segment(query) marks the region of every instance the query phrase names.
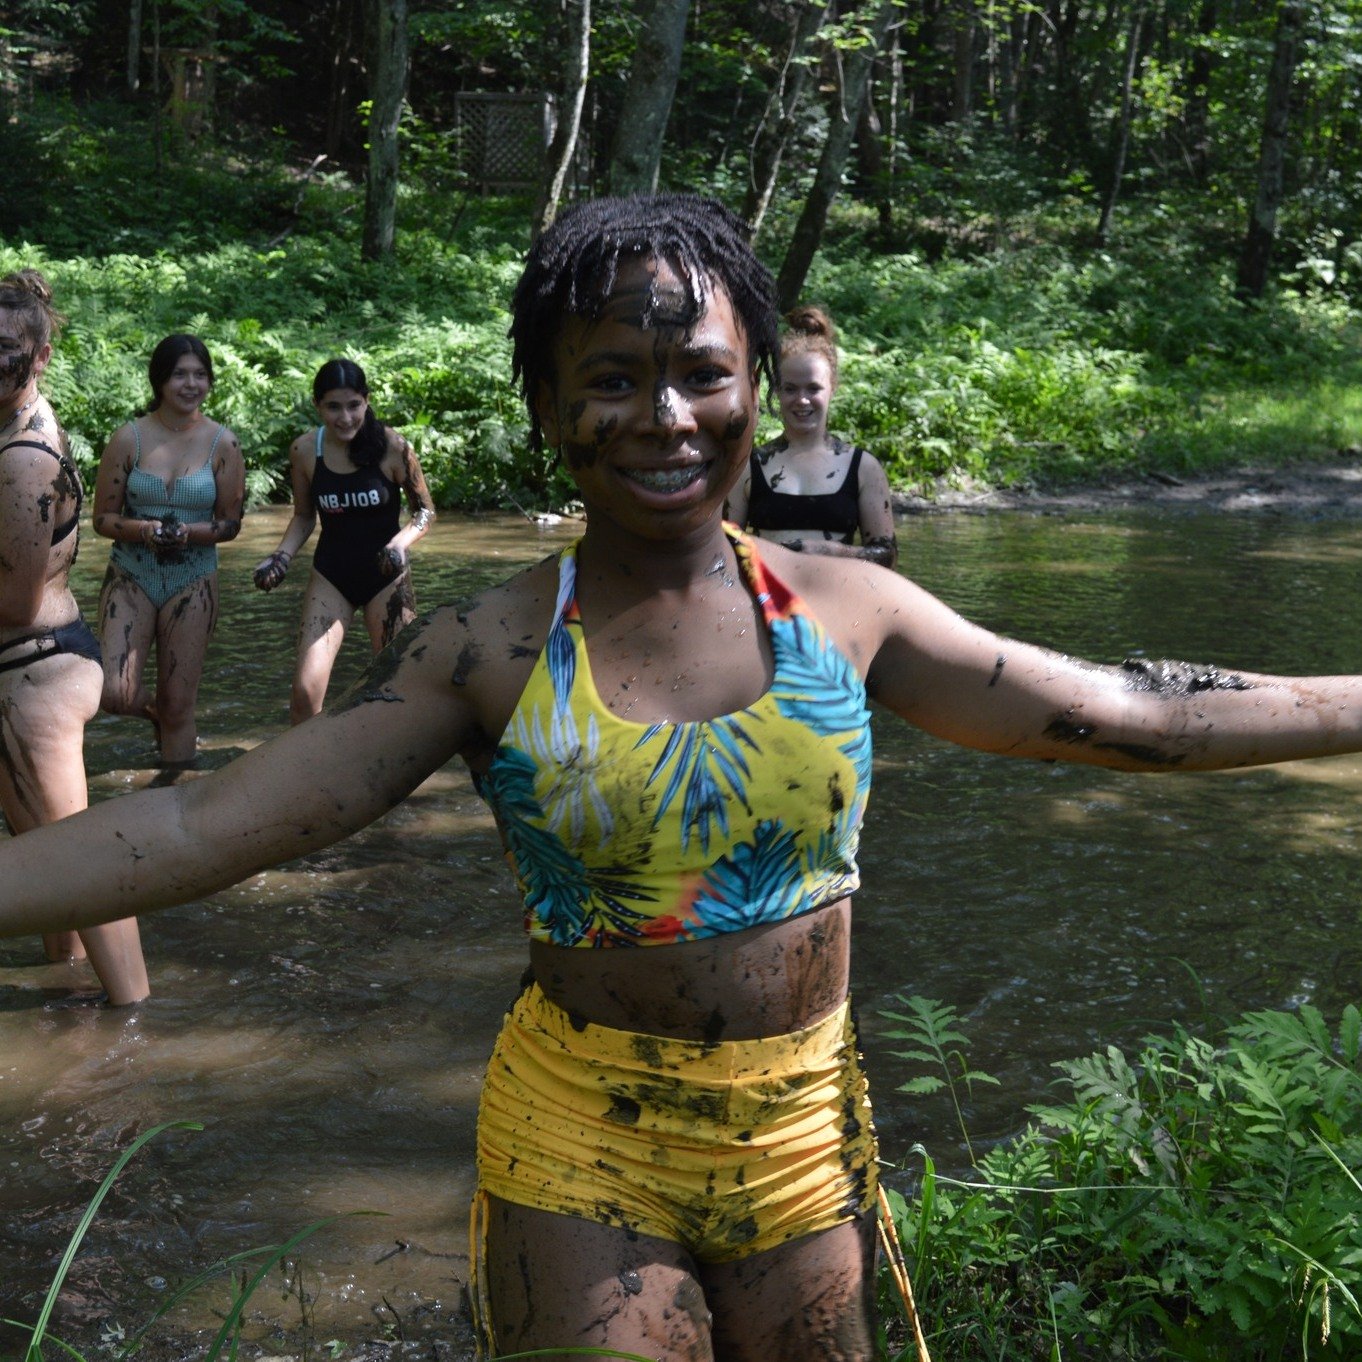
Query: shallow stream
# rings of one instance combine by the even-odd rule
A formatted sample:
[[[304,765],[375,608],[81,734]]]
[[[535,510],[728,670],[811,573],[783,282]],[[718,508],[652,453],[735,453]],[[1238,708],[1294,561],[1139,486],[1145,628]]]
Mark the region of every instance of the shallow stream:
[[[142,924],[155,997],[131,1014],[94,1007],[89,969],[41,964],[36,941],[0,942],[0,1315],[31,1320],[77,1218],[120,1150],[152,1124],[187,1118],[205,1129],[162,1135],[126,1171],[98,1216],[53,1325],[83,1347],[140,1326],[174,1285],[221,1257],[281,1242],[308,1224],[338,1214],[293,1256],[301,1271],[258,1294],[250,1328],[260,1350],[307,1318],[319,1340],[438,1339],[440,1356],[465,1356],[460,1307],[478,1075],[524,963],[518,909],[490,819],[460,766],[450,765],[380,823],[348,842]],[[1052,1063],[1169,1026],[1310,1000],[1330,1016],[1362,995],[1356,883],[1362,822],[1362,759],[1334,759],[1259,771],[1167,778],[1012,762],[952,748],[878,716],[876,789],[864,838],[855,984],[884,1155],[913,1175],[915,1141],[949,1169],[965,1166],[955,1116],[946,1099],[906,1098],[895,1087],[920,1071],[894,1056],[881,1012],[900,993],[922,993],[960,1009],[974,1065],[1002,1081],[976,1090],[965,1116],[976,1148],[1009,1135],[1051,1091]],[[1153,511],[1101,516],[1002,514],[912,517],[900,526],[905,570],[964,613],[997,630],[1109,662],[1140,652],[1257,670],[1362,671],[1362,644],[1350,617],[1362,601],[1362,521]],[[249,569],[278,540],[287,512],[258,512],[222,558],[223,611],[200,707],[205,766],[261,741],[284,723],[304,564],[269,598],[250,588]],[[462,597],[565,542],[573,525],[538,530],[521,519],[444,516],[416,554],[420,604]],[[151,735],[145,723],[100,717],[86,735],[93,799],[118,796],[150,779]],[[181,1330],[214,1328],[229,1297],[222,1286],[202,1291],[172,1316]],[[76,589],[91,615],[107,555],[87,529]],[[333,679],[333,695],[364,666],[367,645],[354,634]],[[0,1327],[0,1357],[11,1356],[17,1335]]]

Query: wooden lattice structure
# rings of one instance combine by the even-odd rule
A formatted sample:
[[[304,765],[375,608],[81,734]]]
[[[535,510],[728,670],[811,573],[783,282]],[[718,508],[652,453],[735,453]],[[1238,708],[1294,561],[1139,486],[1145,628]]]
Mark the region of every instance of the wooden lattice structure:
[[[484,194],[532,189],[540,182],[553,125],[553,102],[547,94],[460,93],[455,97],[460,170]]]

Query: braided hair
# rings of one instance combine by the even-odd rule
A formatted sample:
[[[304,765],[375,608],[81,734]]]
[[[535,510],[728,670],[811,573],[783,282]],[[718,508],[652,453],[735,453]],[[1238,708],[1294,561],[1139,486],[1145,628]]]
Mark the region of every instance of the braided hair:
[[[339,389],[351,389],[368,400],[369,389],[364,371],[358,363],[345,357],[327,360],[316,373],[312,388],[314,403],[320,404],[326,393]],[[388,438],[386,429],[376,416],[371,405],[367,405],[361,428],[351,441],[348,452],[352,462],[358,467],[373,467],[381,463],[388,447]]]
[[[609,299],[621,262],[642,257],[667,263],[679,276],[684,292],[686,325],[693,325],[703,313],[707,294],[718,288],[727,294],[747,340],[754,369],[774,387],[778,364],[777,313],[773,278],[750,247],[747,223],[714,199],[688,194],[657,194],[583,201],[568,210],[533,244],[512,300],[513,379],[517,379],[529,413],[532,448],[543,448],[543,433],[535,408],[541,385],[554,386],[553,350],[564,314],[598,318]]]

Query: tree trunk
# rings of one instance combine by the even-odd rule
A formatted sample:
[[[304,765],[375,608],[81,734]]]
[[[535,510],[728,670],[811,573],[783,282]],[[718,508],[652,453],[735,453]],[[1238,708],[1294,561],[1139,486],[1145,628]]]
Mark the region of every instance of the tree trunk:
[[[591,0],[562,0],[566,27],[566,46],[563,76],[558,97],[557,120],[547,152],[545,170],[533,223],[533,234],[536,238],[553,222],[575,156],[589,72],[591,17]]]
[[[326,157],[334,159],[339,156],[345,141],[348,121],[353,115],[355,101],[352,97],[351,86],[356,64],[355,42],[356,14],[356,0],[331,0],[328,5],[326,30],[329,47],[327,100],[324,139],[324,149]]]
[[[653,192],[657,186],[663,141],[677,83],[690,0],[654,0],[638,40],[610,156],[609,185],[611,194]]]
[[[969,118],[973,105],[973,83],[976,18],[974,0],[956,0],[953,20],[954,71],[951,122],[963,122]]]
[[[141,46],[142,12],[142,0],[129,0],[129,25],[127,55],[127,91],[129,95],[136,95],[140,86]]]
[[[1237,290],[1241,296],[1261,297],[1266,285],[1268,268],[1275,235],[1277,213],[1282,198],[1291,96],[1306,8],[1304,4],[1287,2],[1279,12],[1272,64],[1267,85],[1265,119],[1260,151],[1256,197],[1237,268]]]
[[[367,0],[367,46],[370,54],[369,77],[371,108],[369,131],[369,157],[362,240],[362,257],[370,261],[390,258],[394,252],[396,203],[399,178],[398,134],[406,93],[409,63],[406,0]]]
[[[815,0],[796,6],[785,59],[756,137],[751,157],[751,169],[741,214],[750,223],[753,240],[759,231],[773,195],[785,149],[796,124],[796,116],[809,80],[808,51],[828,12],[828,0]]]
[[[1106,244],[1111,221],[1119,196],[1129,142],[1134,75],[1138,61],[1144,17],[1144,2],[1140,0],[1135,7],[1128,35],[1116,143],[1109,190],[1102,205],[1096,235],[1096,242],[1099,247]]]
[[[1210,40],[1215,31],[1217,19],[1217,0],[1203,0],[1197,23],[1198,41],[1194,47],[1187,74],[1187,90],[1184,119],[1188,148],[1188,158],[1193,175],[1198,183],[1204,182],[1208,161],[1210,137],[1209,91],[1214,59]]]
[[[842,87],[830,112],[828,133],[813,183],[806,198],[777,279],[778,303],[783,312],[796,305],[825,227],[828,212],[840,186],[874,61],[897,11],[896,0],[881,0],[865,45],[850,52],[844,60]]]

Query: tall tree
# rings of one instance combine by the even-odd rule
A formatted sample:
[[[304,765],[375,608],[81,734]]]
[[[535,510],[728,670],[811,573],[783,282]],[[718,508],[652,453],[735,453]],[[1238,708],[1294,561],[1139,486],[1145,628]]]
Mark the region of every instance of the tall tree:
[[[557,102],[556,121],[546,158],[545,171],[534,218],[533,232],[536,237],[553,222],[576,151],[590,62],[591,0],[560,0],[564,18],[566,58]]]
[[[640,32],[612,146],[608,176],[611,193],[620,194],[654,191],[657,186],[663,141],[679,74],[690,0],[653,0]]]
[[[399,176],[398,134],[407,90],[409,55],[406,0],[366,0],[366,16],[368,32],[370,100],[369,153],[361,253],[365,259],[376,260],[390,257],[394,252],[396,205]]]
[[[140,85],[141,35],[142,23],[142,0],[129,0],[129,23],[126,76],[126,87],[129,94],[136,94]]]
[[[828,0],[804,0],[791,6],[790,37],[778,75],[754,138],[748,182],[741,213],[751,225],[754,238],[759,230],[773,195],[785,149],[796,126],[798,114],[809,79],[809,52],[813,39],[821,27],[829,9]]]
[[[1140,51],[1140,37],[1144,19],[1145,0],[1136,0],[1128,32],[1120,104],[1115,141],[1115,149],[1109,189],[1103,201],[1096,233],[1096,241],[1099,246],[1106,245],[1112,216],[1119,197],[1129,145],[1134,79]]]
[[[898,7],[897,0],[880,0],[868,27],[857,34],[856,45],[843,55],[842,76],[829,116],[827,135],[812,185],[806,197],[777,278],[777,296],[782,311],[794,306],[803,288],[807,273],[819,246],[831,205],[839,189],[875,61]]]
[[[1279,10],[1272,63],[1266,91],[1264,128],[1261,142],[1255,200],[1238,263],[1237,288],[1242,296],[1261,297],[1265,287],[1283,189],[1292,84],[1299,59],[1299,48],[1307,6],[1289,1]]]

